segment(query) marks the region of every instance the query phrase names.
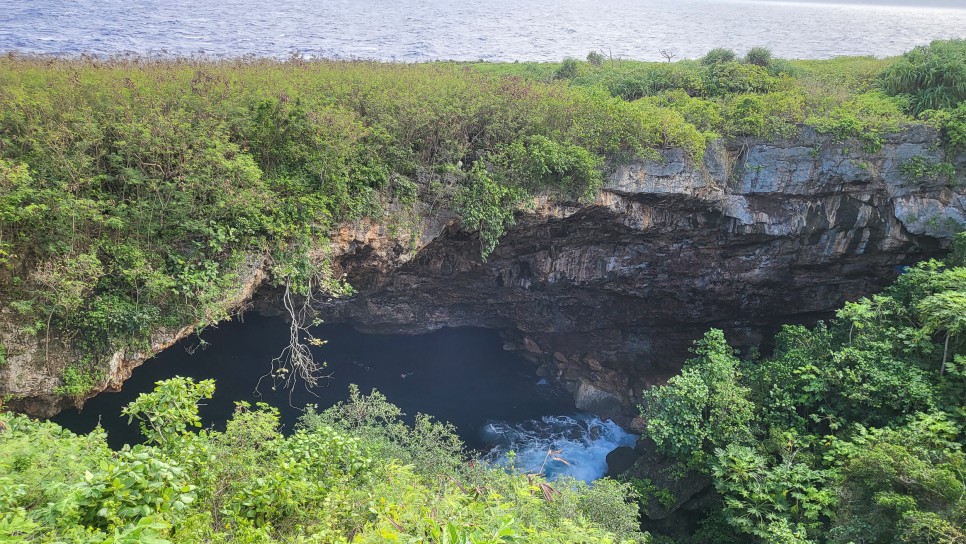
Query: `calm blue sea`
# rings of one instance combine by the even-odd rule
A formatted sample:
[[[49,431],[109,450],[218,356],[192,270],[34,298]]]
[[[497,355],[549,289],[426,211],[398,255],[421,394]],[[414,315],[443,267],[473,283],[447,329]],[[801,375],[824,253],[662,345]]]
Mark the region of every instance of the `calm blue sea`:
[[[565,56],[584,57],[590,50],[601,50],[616,57],[659,60],[661,48],[674,53],[677,59],[698,57],[711,48],[721,46],[743,51],[762,44],[786,58],[824,58],[841,55],[893,55],[938,38],[966,37],[966,0],[855,0],[850,3],[752,0],[275,0],[1,0],[0,5],[0,52],[14,51],[59,54],[128,54],[203,55],[220,57],[252,55],[284,57],[296,52],[307,56],[414,61],[443,59],[476,60],[558,60]]]

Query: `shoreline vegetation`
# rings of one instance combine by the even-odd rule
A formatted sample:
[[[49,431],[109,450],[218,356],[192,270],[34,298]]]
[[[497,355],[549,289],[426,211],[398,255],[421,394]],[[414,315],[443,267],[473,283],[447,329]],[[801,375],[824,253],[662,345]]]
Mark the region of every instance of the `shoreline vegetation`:
[[[913,124],[934,125],[948,149],[966,148],[966,40],[935,42],[899,57],[785,61],[758,47],[743,55],[717,48],[698,60],[658,63],[609,59],[598,53],[557,63],[439,63],[410,65],[364,62],[236,60],[72,59],[7,55],[0,63],[0,302],[45,349],[46,363],[63,367],[59,395],[82,398],[104,378],[104,359],[121,348],[145,349],[153,331],[216,323],[228,317],[224,301],[248,266],[263,266],[273,284],[295,295],[352,293],[315,252],[339,224],[365,216],[397,224],[418,219],[417,202],[432,202],[458,213],[464,229],[476,233],[485,259],[518,210],[538,194],[572,202],[594,196],[615,163],[680,147],[696,162],[713,141],[783,140],[807,127],[836,141],[853,141],[871,153],[881,148],[883,135]],[[638,531],[637,506],[669,497],[642,475],[587,486],[514,474],[465,459],[451,428],[424,418],[407,428],[380,395],[354,397],[331,411],[306,416],[299,432],[283,438],[271,407],[242,405],[225,432],[188,432],[198,424],[196,406],[215,385],[175,379],[130,405],[124,413],[139,423],[149,443],[112,453],[97,432],[78,437],[53,425],[0,411],[0,539],[13,542],[590,542],[651,541]],[[719,333],[709,332],[680,376],[646,393],[647,437],[685,473],[710,475],[719,500],[695,533],[676,542],[966,542],[966,464],[963,453],[966,285],[962,237],[949,261],[920,264],[885,293],[845,306],[834,325],[784,329],[773,358],[739,362]],[[909,176],[958,182],[954,164],[909,164]],[[60,353],[77,355],[69,365],[50,357]],[[8,364],[7,347],[0,343],[0,365]]]

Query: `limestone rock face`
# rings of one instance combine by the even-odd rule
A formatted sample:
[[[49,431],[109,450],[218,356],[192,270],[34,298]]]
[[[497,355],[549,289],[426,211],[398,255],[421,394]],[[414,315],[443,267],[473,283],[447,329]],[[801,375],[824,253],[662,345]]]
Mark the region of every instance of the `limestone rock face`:
[[[666,150],[660,160],[636,160],[616,166],[594,202],[578,203],[536,199],[532,208],[523,212],[484,263],[476,235],[455,228],[443,230],[408,262],[380,267],[389,274],[368,274],[357,261],[335,260],[360,293],[356,298],[319,306],[324,320],[351,323],[370,332],[420,333],[446,326],[480,326],[502,329],[508,346],[541,365],[540,373],[569,389],[582,406],[606,416],[630,416],[642,390],[673,375],[688,356],[690,343],[710,327],[724,327],[730,341],[740,347],[758,345],[783,323],[808,322],[827,316],[845,302],[878,291],[893,280],[902,266],[942,254],[956,231],[966,227],[966,191],[956,180],[909,180],[900,167],[917,156],[928,162],[963,162],[963,157],[946,157],[936,144],[939,136],[929,128],[915,127],[888,137],[879,153],[866,153],[859,142],[836,142],[807,130],[786,142],[747,142],[729,149],[720,144],[711,145],[698,165],[679,150]]]
[[[123,349],[114,353],[104,361],[100,361],[102,380],[87,397],[76,398],[58,394],[63,369],[84,356],[54,334],[48,339],[26,334],[17,318],[8,307],[0,311],[0,338],[8,353],[7,364],[0,366],[0,397],[9,396],[8,406],[37,417],[51,417],[69,406],[80,407],[89,398],[102,391],[118,391],[134,370],[145,361],[193,332],[196,326],[188,326],[178,329],[162,329],[153,331],[147,349]],[[251,257],[238,272],[239,280],[237,287],[222,303],[227,310],[243,311],[266,276],[261,259]]]
[[[507,346],[540,365],[539,373],[571,391],[584,409],[629,420],[642,390],[676,373],[687,356],[690,343],[710,327],[725,328],[729,341],[740,347],[757,346],[783,323],[812,321],[853,300],[889,285],[903,265],[943,254],[955,232],[966,227],[966,192],[960,179],[908,179],[901,166],[915,159],[931,163],[950,162],[966,172],[966,156],[945,157],[934,130],[915,126],[887,137],[880,152],[865,153],[860,142],[836,142],[805,129],[795,138],[781,142],[743,141],[728,147],[719,142],[709,146],[700,164],[680,150],[664,150],[658,160],[638,159],[615,165],[602,189],[592,202],[565,202],[540,196],[522,212],[486,261],[481,259],[479,237],[461,228],[456,215],[435,203],[419,203],[403,222],[390,225],[367,219],[344,225],[315,257],[329,260],[358,292],[353,298],[321,301],[316,308],[326,322],[346,322],[371,332],[418,334],[449,326],[477,326],[501,329]],[[19,409],[49,416],[67,403],[53,392],[59,383],[56,365],[38,364],[42,346],[22,336],[0,310],[0,338],[7,347],[8,364],[0,368],[0,394],[10,393],[20,398]],[[151,352],[114,354],[103,388],[115,388],[146,358],[191,330],[159,331]],[[244,309],[265,272],[256,267],[228,305]],[[264,313],[278,313],[280,293],[262,286],[255,294],[254,307]],[[64,365],[78,355],[64,352]]]

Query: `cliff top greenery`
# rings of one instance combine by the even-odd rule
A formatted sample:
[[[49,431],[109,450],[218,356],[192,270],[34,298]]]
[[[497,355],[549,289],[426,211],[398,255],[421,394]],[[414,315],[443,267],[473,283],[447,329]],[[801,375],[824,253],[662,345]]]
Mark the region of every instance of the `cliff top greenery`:
[[[919,118],[942,127],[950,142],[963,144],[966,114],[963,107],[924,111],[911,96],[959,79],[961,42],[939,42],[898,59],[844,58],[827,61],[783,61],[759,47],[743,56],[719,49],[696,61],[641,63],[590,55],[588,61],[537,64],[391,64],[363,62],[240,60],[72,59],[8,56],[0,59],[0,281],[2,300],[48,348],[71,347],[85,363],[64,369],[63,394],[82,395],[98,380],[98,361],[121,347],[143,347],[151,332],[224,319],[239,279],[264,263],[273,282],[303,293],[311,288],[340,289],[325,263],[308,258],[338,223],[368,215],[401,232],[420,215],[435,213],[417,201],[457,211],[465,229],[478,232],[483,257],[491,251],[519,208],[538,192],[573,201],[594,194],[610,166],[631,156],[653,156],[661,149],[682,148],[698,161],[710,140],[778,139],[794,135],[804,123],[834,139],[856,138],[871,152],[881,146],[883,134]],[[945,71],[947,79],[906,78],[904,86],[889,85],[898,66],[906,73]]]
[[[945,146],[965,145],[966,113],[960,91],[963,42],[942,42],[887,60],[781,61],[760,48],[740,56],[720,49],[697,61],[638,63],[594,57],[554,64],[394,64],[243,60],[231,62],[0,58],[0,299],[45,346],[67,345],[80,361],[64,369],[61,395],[83,395],[96,385],[102,358],[119,347],[143,347],[151,331],[224,319],[229,295],[247,269],[265,265],[275,283],[303,292],[311,288],[343,289],[310,254],[343,221],[370,215],[397,229],[432,205],[456,209],[468,230],[479,230],[483,255],[491,250],[517,207],[539,192],[574,201],[593,193],[614,161],[680,147],[698,160],[710,139],[788,138],[804,123],[833,139],[855,138],[871,152],[904,123],[925,121],[941,128]],[[601,542],[649,539],[638,531],[632,488],[643,506],[672,497],[646,480],[549,483],[468,460],[451,428],[421,416],[409,427],[383,397],[352,392],[348,402],[320,414],[309,411],[296,431],[284,437],[271,407],[241,404],[224,431],[200,430],[196,404],[211,394],[214,384],[175,378],[129,405],[124,414],[140,424],[147,443],[112,453],[99,432],[78,437],[54,425],[0,411],[0,542]],[[679,377],[645,393],[649,436],[680,468],[709,474],[721,500],[688,543],[777,542],[966,542],[966,461],[963,454],[966,288],[962,238],[950,260],[917,265],[885,293],[846,305],[833,324],[784,329],[773,357],[739,360],[718,330],[708,333]]]

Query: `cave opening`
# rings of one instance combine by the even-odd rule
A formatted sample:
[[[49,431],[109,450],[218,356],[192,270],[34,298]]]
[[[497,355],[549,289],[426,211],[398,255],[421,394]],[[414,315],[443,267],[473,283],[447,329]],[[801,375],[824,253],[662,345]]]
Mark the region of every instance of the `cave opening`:
[[[350,384],[356,384],[364,395],[376,389],[406,414],[409,421],[419,412],[452,424],[469,450],[496,462],[505,462],[507,452],[513,450],[517,467],[537,471],[544,463],[547,449],[562,450],[565,463],[553,462],[544,468],[550,476],[566,474],[590,481],[605,475],[607,454],[620,445],[633,445],[636,438],[613,423],[576,409],[572,395],[558,389],[536,374],[536,366],[516,352],[505,350],[498,330],[471,327],[447,328],[419,335],[366,334],[346,324],[323,324],[312,329],[312,334],[326,343],[312,348],[317,361],[326,362],[320,386],[310,391],[300,385],[291,390],[273,389],[271,380],[258,381],[270,368],[270,362],[289,341],[289,325],[280,318],[249,314],[243,319],[225,323],[184,339],[137,368],[120,392],[105,392],[87,401],[82,410],[66,410],[52,420],[77,433],[90,432],[100,423],[114,449],[140,441],[136,424],[129,425],[119,412],[140,394],[153,390],[155,382],[176,376],[216,380],[216,394],[200,408],[205,426],[221,429],[234,412],[236,401],[265,402],[279,409],[284,432],[291,432],[306,405],[315,405],[320,411],[348,398]]]

